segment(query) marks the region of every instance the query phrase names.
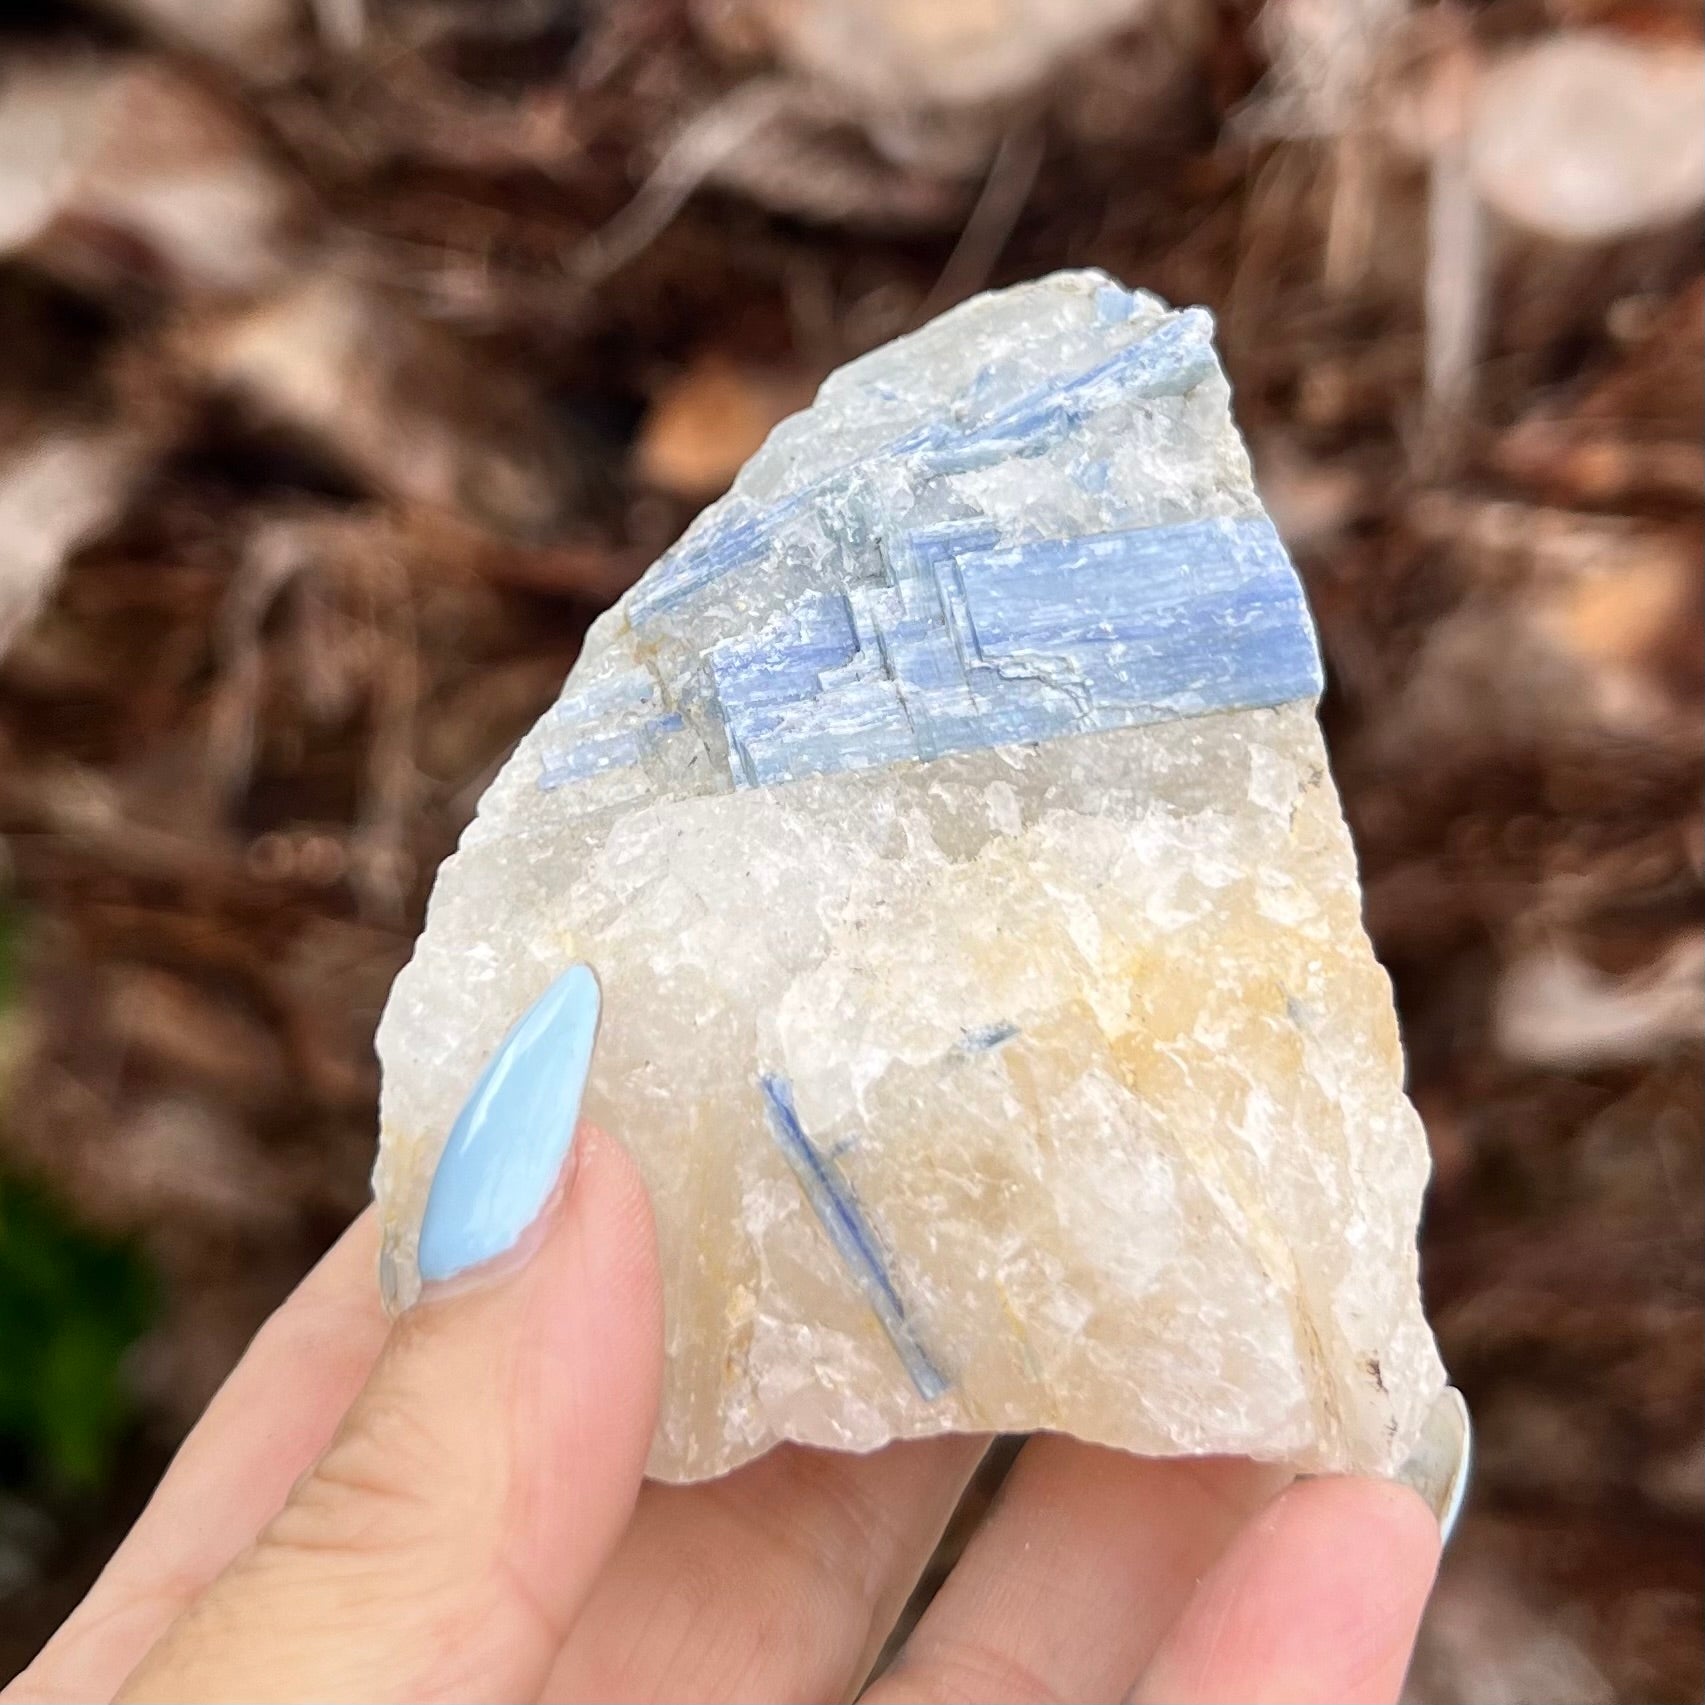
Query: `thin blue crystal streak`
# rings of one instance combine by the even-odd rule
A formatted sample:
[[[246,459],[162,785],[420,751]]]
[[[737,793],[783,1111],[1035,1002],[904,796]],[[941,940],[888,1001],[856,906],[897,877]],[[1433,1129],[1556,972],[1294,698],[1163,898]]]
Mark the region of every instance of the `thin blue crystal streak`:
[[[950,1383],[921,1344],[889,1272],[878,1239],[836,1163],[812,1142],[801,1125],[787,1079],[766,1072],[759,1081],[772,1134],[802,1186],[807,1199],[837,1251],[848,1266],[920,1395],[930,1402],[942,1397]]]
[[[920,470],[926,475],[955,474],[1041,453],[1054,446],[1091,415],[1116,403],[1187,392],[1215,372],[1211,318],[1205,310],[1192,308],[1169,318],[1149,337],[1118,350],[1070,379],[1036,389],[969,431],[957,432],[941,423],[931,423],[924,443],[906,448],[920,450]]]
[[[546,791],[640,763],[668,735],[686,728],[681,713],[663,708],[654,679],[647,674],[632,672],[593,685],[554,706],[541,759],[539,786]]]
[[[1094,298],[1097,321],[1103,324],[1117,324],[1128,320],[1135,311],[1136,303],[1135,294],[1110,281],[1098,286]]]
[[[1269,521],[1224,518],[993,549],[988,523],[956,524],[904,535],[883,554],[888,581],[810,598],[756,632],[715,646],[709,660],[737,786],[753,786],[1190,715],[1280,704],[1321,692],[1320,662],[1299,582]]]
[[[815,480],[772,507],[760,511],[738,497],[727,499],[713,521],[688,535],[631,594],[625,609],[636,629],[743,566],[761,558],[785,526],[834,485],[854,477],[862,464],[915,458],[918,479],[946,477],[1045,452],[1093,414],[1116,403],[1187,392],[1215,372],[1211,315],[1194,307],[1169,317],[1149,336],[1117,350],[1076,375],[1037,388],[981,420],[964,424],[938,419],[927,420],[857,461]]]

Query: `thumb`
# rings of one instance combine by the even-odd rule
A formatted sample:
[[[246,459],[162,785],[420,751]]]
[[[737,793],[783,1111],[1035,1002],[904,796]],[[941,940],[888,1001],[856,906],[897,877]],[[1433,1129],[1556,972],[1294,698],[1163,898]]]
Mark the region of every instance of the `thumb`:
[[[503,1043],[456,1124],[434,1178],[421,1243],[426,1295],[398,1324],[332,1444],[258,1539],[169,1630],[122,1690],[122,1699],[450,1699],[535,1697],[578,1609],[629,1519],[652,1435],[661,1373],[660,1288],[648,1200],[635,1166],[616,1142],[575,1123],[597,1016],[597,983],[578,965],[552,986]]]

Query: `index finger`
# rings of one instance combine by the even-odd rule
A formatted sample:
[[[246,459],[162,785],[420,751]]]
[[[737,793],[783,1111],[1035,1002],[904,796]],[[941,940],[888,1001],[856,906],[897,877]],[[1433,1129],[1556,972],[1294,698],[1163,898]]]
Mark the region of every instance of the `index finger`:
[[[294,1483],[324,1451],[374,1363],[388,1330],[375,1283],[378,1239],[375,1211],[370,1208],[356,1220],[261,1330],[180,1449],[144,1512],[86,1597],[34,1661],[0,1695],[3,1702],[109,1699],[170,1623],[250,1542],[283,1505]]]

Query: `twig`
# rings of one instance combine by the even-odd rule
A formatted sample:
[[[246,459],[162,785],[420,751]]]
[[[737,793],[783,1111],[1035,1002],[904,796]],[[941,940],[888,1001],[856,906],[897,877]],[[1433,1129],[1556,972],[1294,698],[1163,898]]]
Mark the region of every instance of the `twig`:
[[[1003,135],[978,196],[937,279],[916,313],[919,324],[983,287],[1013,231],[1032,190],[1046,149],[1040,126],[1032,121],[1009,128]]]
[[[1486,217],[1460,147],[1444,147],[1434,158],[1429,189],[1427,267],[1424,287],[1426,328],[1424,458],[1435,473],[1439,456],[1445,454],[1452,423],[1460,420],[1471,399],[1474,371],[1483,347],[1486,291]]]
[[[724,162],[753,139],[789,105],[792,95],[780,78],[756,78],[741,85],[696,116],[677,135],[636,195],[598,230],[586,237],[575,251],[569,268],[579,282],[589,286],[603,281],[644,251],[670,224],[700,185]]]

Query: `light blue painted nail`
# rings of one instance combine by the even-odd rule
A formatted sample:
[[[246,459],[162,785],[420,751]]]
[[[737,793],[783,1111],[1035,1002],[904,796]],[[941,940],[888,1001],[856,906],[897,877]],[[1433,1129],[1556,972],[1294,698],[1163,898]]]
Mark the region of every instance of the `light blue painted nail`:
[[[1446,1386],[1429,1410],[1413,1453],[1398,1471],[1397,1478],[1414,1488],[1427,1501],[1439,1522],[1443,1543],[1448,1543],[1458,1521],[1471,1476],[1473,1456],[1473,1428],[1464,1396],[1456,1387]]]
[[[589,966],[577,963],[564,972],[517,1021],[484,1069],[457,1118],[433,1176],[419,1241],[419,1272],[424,1282],[444,1280],[510,1250],[545,1205],[572,1145],[598,1025],[601,992]]]

